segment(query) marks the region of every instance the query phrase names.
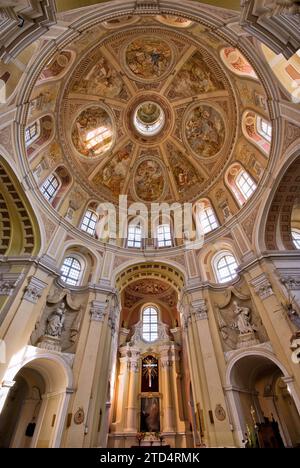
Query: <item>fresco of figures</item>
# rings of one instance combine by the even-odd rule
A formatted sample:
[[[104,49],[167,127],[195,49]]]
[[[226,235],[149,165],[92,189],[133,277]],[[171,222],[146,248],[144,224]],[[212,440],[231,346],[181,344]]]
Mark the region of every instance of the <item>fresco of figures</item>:
[[[134,183],[136,194],[141,200],[148,202],[152,202],[160,199],[163,193],[164,189],[164,176],[162,168],[159,163],[155,160],[151,159],[144,159],[137,167],[134,177]]]
[[[118,196],[122,191],[128,173],[131,160],[130,156],[131,156],[133,145],[129,144],[123,149],[116,153],[111,161],[105,165],[95,177],[93,180],[94,184],[98,186],[105,186],[112,192],[114,196]]]
[[[203,93],[207,93],[218,90],[224,89],[224,85],[215,77],[213,72],[210,70],[200,52],[197,52],[189,58],[185,63],[177,74],[172,82],[168,95],[170,99],[189,97]]]
[[[135,40],[129,44],[126,50],[126,63],[132,73],[138,78],[147,80],[148,79],[152,80],[156,78],[160,78],[169,69],[172,58],[172,53],[170,47],[163,40],[152,38],[142,37]]]
[[[84,77],[74,82],[71,92],[82,94],[98,95],[104,97],[115,98],[120,96],[124,88],[124,83],[120,75],[108,62],[103,56],[99,60]]]
[[[252,78],[258,78],[254,70],[251,65],[241,53],[239,50],[233,47],[227,47],[222,50],[220,55],[222,59],[228,68],[235,73],[241,76],[248,76]]]
[[[167,149],[168,157],[170,165],[176,184],[177,190],[179,194],[186,195],[196,184],[198,185],[203,182],[203,180],[192,164],[188,161],[181,151],[177,149],[173,144],[167,143]]]
[[[53,59],[42,71],[38,80],[38,83],[57,77],[59,77],[62,73],[68,66],[71,60],[72,56],[71,52],[69,51],[63,51]]]
[[[192,25],[193,21],[187,19],[179,16],[169,15],[160,15],[156,17],[157,20],[163,24],[170,26],[181,28],[186,28]]]
[[[217,110],[210,106],[201,104],[192,110],[186,121],[185,128],[185,133],[187,141],[193,151],[198,155],[204,157],[210,157],[216,155],[222,147],[225,140],[225,127],[223,119]]]
[[[112,121],[108,113],[103,108],[94,106],[83,110],[76,119],[73,125],[72,132],[72,141],[74,146],[78,152],[87,157],[94,157],[103,154],[111,148],[113,140],[113,128]]]

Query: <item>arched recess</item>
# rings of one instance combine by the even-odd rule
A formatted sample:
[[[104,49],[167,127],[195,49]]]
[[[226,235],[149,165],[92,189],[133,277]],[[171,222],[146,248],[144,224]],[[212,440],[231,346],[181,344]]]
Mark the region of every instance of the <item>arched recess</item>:
[[[29,348],[27,357],[22,364],[11,367],[5,375],[5,380],[14,384],[6,394],[2,395],[0,421],[1,432],[6,435],[2,443],[6,447],[39,447],[44,448],[59,447],[68,407],[73,381],[72,371],[68,365],[60,356],[45,352],[40,352],[32,356]],[[21,391],[17,388],[21,386]]]
[[[222,60],[228,69],[232,72],[238,76],[247,78],[258,79],[258,78],[252,66],[237,48],[229,46],[230,47],[225,47],[220,50],[220,56]]]
[[[13,172],[6,161],[0,155],[0,254],[5,256],[26,255],[35,255],[39,252],[41,244],[41,237],[40,232],[35,214],[27,199],[21,186]]]
[[[283,248],[289,250],[295,250],[295,246],[292,239],[291,230],[291,220],[293,208],[297,200],[300,196],[300,156],[298,156],[288,167],[283,174],[273,196],[271,204],[266,217],[266,222],[264,234],[265,245],[267,250],[280,250]]]
[[[258,350],[254,349],[241,351],[229,361],[226,371],[226,387],[227,397],[232,416],[235,431],[239,439],[239,444],[245,437],[245,432],[260,447],[265,448],[269,447],[276,448],[281,446],[294,447],[298,445],[300,438],[300,421],[299,417],[300,405],[299,397],[293,384],[293,379],[280,361],[269,351],[265,349]]]
[[[144,263],[138,263],[125,266],[115,273],[114,282],[120,293],[128,285],[140,279],[151,278],[161,279],[173,286],[176,291],[180,293],[185,283],[185,274],[177,267],[159,262],[148,262]]]

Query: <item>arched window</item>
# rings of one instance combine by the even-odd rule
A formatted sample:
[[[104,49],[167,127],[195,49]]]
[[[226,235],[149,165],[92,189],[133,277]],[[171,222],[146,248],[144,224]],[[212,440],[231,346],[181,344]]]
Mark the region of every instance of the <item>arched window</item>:
[[[38,138],[39,134],[39,126],[37,121],[26,127],[25,132],[25,142],[26,146],[28,146],[32,143]]]
[[[82,266],[80,262],[77,258],[71,256],[67,256],[64,260],[63,264],[61,268],[61,277],[60,275],[61,280],[68,284],[73,286],[77,286],[81,277],[82,273]]]
[[[57,177],[53,174],[52,174],[45,180],[40,189],[44,197],[50,202],[51,202],[58,191],[60,184],[60,183]]]
[[[164,224],[157,226],[157,243],[158,247],[168,247],[172,246],[172,240],[170,224]]]
[[[152,342],[158,339],[158,311],[155,307],[151,306],[148,306],[143,310],[142,315],[142,330],[143,338],[145,341]]]
[[[225,178],[226,183],[229,187],[233,193],[240,206],[243,206],[245,202],[249,199],[254,192],[256,190],[257,186],[255,182],[249,174],[241,165],[240,163],[235,163],[227,170]]]
[[[196,206],[196,214],[201,225],[202,231],[203,229],[204,234],[206,234],[215,229],[219,226],[219,224],[214,211],[209,201],[205,199],[199,201]]]
[[[213,265],[218,283],[225,283],[237,277],[236,269],[238,268],[237,262],[235,258],[232,253],[227,251],[220,252],[214,259]]]
[[[81,229],[91,235],[94,235],[95,233],[96,226],[98,219],[98,217],[96,213],[91,210],[88,209],[85,214],[81,224]]]
[[[259,115],[252,111],[245,111],[242,117],[242,130],[245,137],[253,144],[263,151],[267,155],[269,155],[271,146],[272,132],[272,124],[267,120],[263,118]]]
[[[236,182],[237,186],[247,201],[248,198],[249,199],[252,194],[253,194],[257,187],[254,181],[253,180],[245,170],[241,170],[243,171],[240,171],[236,178]]]
[[[260,135],[264,138],[269,141],[271,141],[272,133],[272,126],[270,122],[266,120],[259,116],[258,116],[256,120],[257,126],[257,130]]]
[[[292,229],[292,231],[291,232],[294,245],[297,248],[295,249],[300,249],[300,230],[296,229]]]
[[[142,244],[142,230],[140,225],[131,223],[128,228],[128,234],[127,245],[128,247],[137,248],[141,248]]]

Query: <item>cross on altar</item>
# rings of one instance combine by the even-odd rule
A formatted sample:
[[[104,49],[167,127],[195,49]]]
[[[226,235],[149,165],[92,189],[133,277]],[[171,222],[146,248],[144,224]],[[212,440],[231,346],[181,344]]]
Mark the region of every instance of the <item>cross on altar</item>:
[[[147,376],[149,384],[149,388],[151,388],[152,384],[152,377],[153,379],[156,375],[157,377],[157,362],[150,358],[148,358],[143,361],[143,375]]]

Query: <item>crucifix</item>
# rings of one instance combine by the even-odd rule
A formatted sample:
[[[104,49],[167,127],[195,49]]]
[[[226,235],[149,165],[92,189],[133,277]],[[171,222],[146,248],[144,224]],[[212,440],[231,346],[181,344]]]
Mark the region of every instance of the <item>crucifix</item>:
[[[143,360],[143,375],[147,377],[148,379],[148,383],[150,389],[152,386],[152,379],[157,376],[157,362],[154,358],[150,357],[148,357]]]

